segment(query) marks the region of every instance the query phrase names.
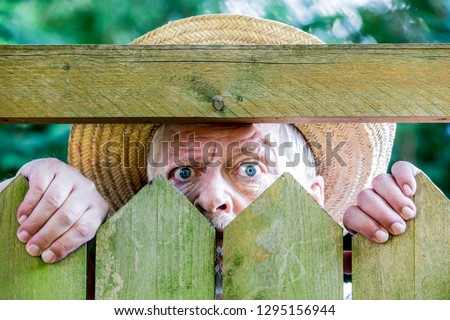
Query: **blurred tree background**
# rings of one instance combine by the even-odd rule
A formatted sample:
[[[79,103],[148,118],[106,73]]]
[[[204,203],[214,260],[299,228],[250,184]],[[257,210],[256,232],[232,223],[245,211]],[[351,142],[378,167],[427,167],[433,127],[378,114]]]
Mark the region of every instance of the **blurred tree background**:
[[[450,43],[450,0],[262,0],[258,1],[244,0],[137,0],[133,1],[117,0],[0,0],[0,44],[125,44],[144,33],[173,20],[206,13],[237,13],[273,19],[293,25],[311,33],[328,43],[405,43],[409,42],[432,43]],[[417,165],[449,196],[450,192],[450,124],[399,124],[394,149],[392,161],[407,160]],[[13,176],[24,163],[40,157],[56,157],[66,161],[69,125],[0,125],[0,180]]]

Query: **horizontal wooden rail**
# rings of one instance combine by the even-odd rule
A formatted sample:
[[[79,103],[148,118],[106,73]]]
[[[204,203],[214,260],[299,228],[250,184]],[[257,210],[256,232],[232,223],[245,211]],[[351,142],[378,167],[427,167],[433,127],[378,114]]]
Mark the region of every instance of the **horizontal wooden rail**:
[[[0,123],[59,123],[126,122],[130,123],[155,122],[283,122],[289,121],[420,122],[450,122],[450,44],[436,45],[357,45],[273,46],[115,46],[108,45],[38,46],[0,46]]]

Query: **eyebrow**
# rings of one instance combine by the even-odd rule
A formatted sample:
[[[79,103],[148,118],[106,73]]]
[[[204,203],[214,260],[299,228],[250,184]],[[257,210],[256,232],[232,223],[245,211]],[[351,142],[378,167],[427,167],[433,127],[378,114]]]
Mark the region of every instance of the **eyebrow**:
[[[241,152],[245,151],[248,148],[244,147],[248,144],[253,144],[253,143],[259,147],[261,145],[266,147],[270,149],[271,145],[268,141],[265,136],[261,136],[256,139],[252,139],[253,137],[252,135],[252,137],[245,140],[248,140],[244,142],[241,147]]]
[[[187,141],[184,141],[178,144],[176,148],[170,147],[169,157],[170,155],[172,158],[172,162],[178,165],[188,165],[199,168],[205,165],[204,160],[207,155],[209,160],[211,153],[207,152],[213,147],[217,147],[217,145],[221,145],[222,152],[219,156],[225,158],[225,165],[228,167],[232,167],[235,163],[236,158],[240,158],[244,156],[259,160],[267,164],[266,154],[265,150],[272,147],[270,142],[267,138],[267,135],[263,136],[260,132],[255,132],[254,134],[241,140],[235,140],[230,142],[225,146],[218,142],[212,139],[201,146],[201,147]],[[210,145],[205,149],[206,144],[213,141],[215,143]]]
[[[265,151],[268,147],[270,151],[271,145],[267,140],[265,136],[260,136],[255,139],[253,134],[253,136],[245,140],[241,145],[239,150],[240,152],[237,157],[233,157],[227,160],[227,166],[233,166],[236,159],[240,157],[245,156],[250,157],[251,155],[253,159],[257,159],[261,161],[266,164],[268,164]],[[236,150],[236,147],[231,150]],[[258,157],[254,157],[255,154]],[[241,143],[241,141],[238,142]]]
[[[203,148],[198,147],[190,148],[186,146],[185,146],[178,148],[176,152],[170,153],[169,154],[169,160],[172,155],[172,161],[176,164],[181,163],[194,167],[201,167],[203,164]]]

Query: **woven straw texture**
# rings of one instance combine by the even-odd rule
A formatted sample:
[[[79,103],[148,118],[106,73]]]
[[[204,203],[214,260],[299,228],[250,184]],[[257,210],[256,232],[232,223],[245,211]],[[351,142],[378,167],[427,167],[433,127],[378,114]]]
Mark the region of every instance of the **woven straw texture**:
[[[342,223],[342,216],[345,209],[355,203],[357,193],[370,185],[371,180],[378,174],[386,171],[390,156],[395,132],[395,124],[371,124],[341,123],[313,124],[295,124],[312,146],[318,166],[318,173],[325,178],[325,208],[338,223]],[[113,211],[117,210],[133,197],[147,182],[146,164],[148,147],[158,126],[153,124],[81,124],[72,126],[69,141],[69,164],[75,167],[95,183],[99,191],[109,203]],[[322,44],[320,40],[296,28],[274,21],[238,15],[224,15],[220,14],[199,16],[172,22],[146,34],[131,43],[138,45],[199,44],[227,44],[231,45],[250,44]],[[330,153],[340,142],[341,146],[337,154],[342,160]]]

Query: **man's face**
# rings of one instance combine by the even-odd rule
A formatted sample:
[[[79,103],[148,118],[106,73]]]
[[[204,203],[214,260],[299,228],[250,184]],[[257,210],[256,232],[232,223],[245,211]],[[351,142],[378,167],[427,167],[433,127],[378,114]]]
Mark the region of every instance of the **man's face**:
[[[149,180],[158,174],[164,175],[179,191],[183,193],[214,226],[220,232],[241,212],[249,205],[285,171],[286,160],[279,155],[277,146],[281,143],[280,125],[276,124],[204,125],[186,125],[169,124],[159,129],[153,140],[153,149],[149,157]]]

